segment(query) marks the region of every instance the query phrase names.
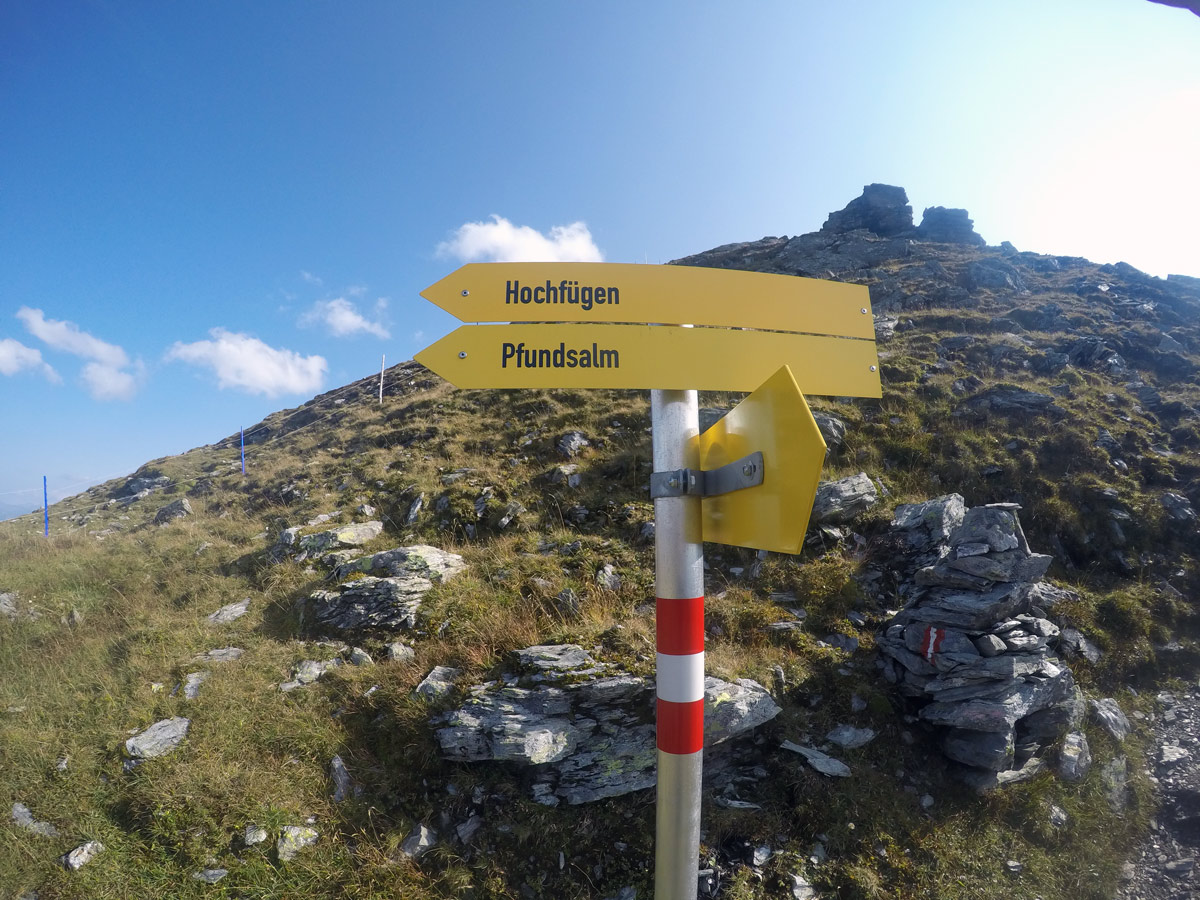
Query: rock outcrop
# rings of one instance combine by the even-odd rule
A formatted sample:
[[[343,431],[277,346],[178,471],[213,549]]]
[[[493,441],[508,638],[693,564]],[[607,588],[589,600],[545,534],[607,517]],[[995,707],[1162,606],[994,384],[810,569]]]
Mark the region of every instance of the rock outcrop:
[[[125,741],[125,751],[129,758],[125,768],[131,768],[145,760],[162,756],[174,750],[186,737],[191,723],[189,719],[180,716],[159,721]]]
[[[384,529],[381,521],[360,522],[312,533],[301,526],[288,528],[281,532],[269,553],[271,559],[278,562],[288,558],[299,561],[315,558],[337,551],[362,546],[379,536]]]
[[[1059,632],[1045,612],[1067,593],[1041,582],[1052,557],[1031,552],[1020,525],[1015,504],[996,504],[966,509],[959,494],[898,508],[891,527],[911,553],[914,571],[909,604],[886,623],[877,638],[885,678],[903,694],[920,702],[919,718],[943,729],[942,750],[949,758],[980,771],[972,780],[981,787],[1010,780],[1043,750],[1079,725],[1086,707],[1069,669],[1051,653]]]
[[[469,701],[440,719],[436,736],[445,758],[473,762],[489,760],[521,764],[533,768],[533,798],[548,805],[584,803],[651,787],[655,784],[655,694],[653,682],[597,663],[584,649],[573,644],[526,648],[516,656],[523,673],[471,688]],[[762,685],[745,679],[733,683],[710,677],[705,680],[705,748],[715,747],[773,718],[780,710]],[[706,750],[705,770],[719,768],[720,761]]]
[[[954,209],[937,206],[924,209],[922,221],[916,232],[922,240],[946,243],[957,243],[981,246],[987,242],[974,231],[974,226],[965,209]]]
[[[811,515],[812,524],[845,524],[868,510],[878,502],[878,493],[875,485],[866,473],[860,473],[856,475],[834,481],[821,481],[818,486]]]
[[[180,498],[162,507],[157,511],[153,520],[155,525],[165,525],[175,520],[192,514],[193,510],[189,502],[186,498]]]
[[[344,579],[335,589],[317,591],[298,604],[302,622],[317,628],[346,632],[354,632],[372,629],[399,630],[415,628],[422,599],[435,585],[462,572],[466,566],[461,556],[425,544],[392,549],[343,563],[334,570],[334,578]]]
[[[913,211],[903,187],[875,183],[864,186],[863,193],[841,210],[831,213],[822,227],[821,232],[843,233],[859,229],[864,229],[883,237],[890,237],[910,234],[913,230]]]

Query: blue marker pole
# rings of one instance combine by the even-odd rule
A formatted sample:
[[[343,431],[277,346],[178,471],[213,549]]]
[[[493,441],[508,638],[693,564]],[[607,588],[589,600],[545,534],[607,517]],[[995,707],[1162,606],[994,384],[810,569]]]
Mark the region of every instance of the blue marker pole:
[[[240,428],[241,440],[241,466],[242,474],[245,475],[245,460],[244,437],[244,428]]]
[[[48,537],[49,533],[48,502],[47,477],[43,476],[44,515],[44,536]]]

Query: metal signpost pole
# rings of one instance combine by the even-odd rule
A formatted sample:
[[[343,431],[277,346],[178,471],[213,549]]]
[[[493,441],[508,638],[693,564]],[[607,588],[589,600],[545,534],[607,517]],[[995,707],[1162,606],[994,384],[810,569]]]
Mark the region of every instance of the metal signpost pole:
[[[657,797],[655,879],[655,900],[697,900],[700,828],[704,698],[703,557],[700,497],[687,495],[655,498],[657,681]],[[651,391],[654,472],[660,473],[683,469],[699,470],[697,443],[688,440],[699,433],[697,391]]]

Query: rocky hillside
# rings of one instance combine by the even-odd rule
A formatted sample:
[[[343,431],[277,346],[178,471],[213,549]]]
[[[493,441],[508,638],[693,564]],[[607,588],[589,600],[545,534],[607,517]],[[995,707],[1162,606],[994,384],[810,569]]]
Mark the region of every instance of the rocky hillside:
[[[724,246],[675,262],[833,279],[869,285],[881,352],[886,408],[900,403],[916,413],[859,435],[875,437],[913,422],[922,434],[908,450],[920,453],[926,464],[913,468],[902,452],[881,453],[884,470],[906,469],[926,480],[911,487],[931,495],[949,486],[977,501],[1015,501],[1028,507],[1033,531],[1065,571],[1169,581],[1178,578],[1178,558],[1166,548],[1195,553],[1192,510],[1198,501],[1200,434],[1200,279],[1179,275],[1156,279],[1126,264],[1096,265],[1084,259],[1019,251],[1006,241],[992,248],[976,233],[965,209],[928,208],[917,227],[903,188],[876,184],[828,219],[819,232]],[[963,469],[964,453],[958,442],[938,439],[948,431],[989,436],[993,445],[972,472]],[[868,411],[863,422],[880,426],[877,411]]]
[[[344,386],[247,429],[247,474],[241,473],[236,436],[147,466],[52,507],[49,540],[33,517],[0,524],[0,782],[10,815],[0,829],[0,895],[26,898],[191,897],[633,898],[652,894],[654,655],[653,541],[647,396],[616,391],[456,391],[414,363],[388,369],[382,405],[376,377]],[[987,245],[963,210],[929,208],[917,226],[902,188],[873,184],[815,233],[724,246],[677,262],[848,280],[870,286],[882,354],[883,400],[812,399],[830,451],[804,554],[794,558],[713,545],[706,548],[707,772],[700,891],[703,897],[1110,897],[1156,810],[1155,780],[1191,752],[1156,737],[1160,692],[1195,677],[1200,503],[1200,281]],[[719,417],[738,396],[702,395],[706,421]],[[1182,863],[1163,877],[1191,877]]]

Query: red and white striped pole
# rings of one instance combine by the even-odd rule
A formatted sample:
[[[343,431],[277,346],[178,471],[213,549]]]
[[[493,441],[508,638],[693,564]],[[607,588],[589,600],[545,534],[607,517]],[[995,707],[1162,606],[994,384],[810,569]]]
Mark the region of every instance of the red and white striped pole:
[[[655,900],[697,900],[698,876],[703,743],[704,673],[703,546],[701,540],[701,501],[697,496],[655,498],[656,543],[657,731],[657,782]],[[698,451],[692,437],[699,433],[697,391],[651,391],[653,471],[699,470]]]

